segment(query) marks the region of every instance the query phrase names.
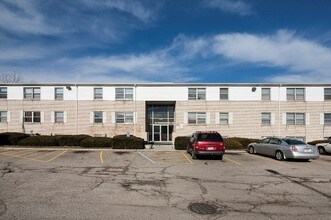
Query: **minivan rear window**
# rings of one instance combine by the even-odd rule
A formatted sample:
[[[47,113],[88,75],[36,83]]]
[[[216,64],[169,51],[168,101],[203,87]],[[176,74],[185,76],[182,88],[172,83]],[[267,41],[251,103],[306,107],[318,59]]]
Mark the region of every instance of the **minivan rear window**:
[[[306,143],[303,142],[298,140],[292,139],[284,139],[285,142],[290,145],[301,145]]]
[[[202,133],[204,134],[199,134],[197,138],[198,141],[203,141],[218,142],[223,142],[223,139],[221,135],[217,133]]]

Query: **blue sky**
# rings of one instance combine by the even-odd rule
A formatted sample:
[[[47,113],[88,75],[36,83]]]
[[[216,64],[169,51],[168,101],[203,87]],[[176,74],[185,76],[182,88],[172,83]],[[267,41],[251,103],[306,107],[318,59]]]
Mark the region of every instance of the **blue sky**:
[[[331,83],[331,1],[327,0],[139,0],[19,0],[0,0],[0,73],[21,73],[25,82],[101,83],[168,82],[237,83],[290,82],[299,83]]]

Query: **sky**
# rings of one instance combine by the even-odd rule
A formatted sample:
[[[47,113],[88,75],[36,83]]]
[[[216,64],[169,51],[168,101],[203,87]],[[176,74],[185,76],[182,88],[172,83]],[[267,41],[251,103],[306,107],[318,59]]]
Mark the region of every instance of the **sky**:
[[[164,82],[187,83],[331,83],[331,1],[327,0],[69,0],[0,0],[0,74],[19,73],[25,83],[133,83]]]

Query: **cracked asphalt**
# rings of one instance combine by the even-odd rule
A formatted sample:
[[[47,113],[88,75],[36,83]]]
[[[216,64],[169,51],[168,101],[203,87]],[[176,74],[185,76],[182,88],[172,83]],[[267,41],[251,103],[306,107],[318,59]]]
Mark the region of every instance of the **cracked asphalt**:
[[[247,154],[246,152],[227,152],[222,161],[212,158],[190,161],[189,156],[185,152],[177,151],[164,153],[155,151],[114,151],[110,150],[98,151],[52,151],[34,150],[30,152],[24,151],[24,156],[20,156],[20,150],[6,150],[0,149],[0,219],[185,219],[330,219],[331,213],[331,156],[321,156],[318,160],[309,162],[293,161],[280,162],[268,157]],[[206,204],[217,211],[212,214],[201,214],[193,212],[190,208],[197,203]],[[34,157],[25,155],[39,155]]]

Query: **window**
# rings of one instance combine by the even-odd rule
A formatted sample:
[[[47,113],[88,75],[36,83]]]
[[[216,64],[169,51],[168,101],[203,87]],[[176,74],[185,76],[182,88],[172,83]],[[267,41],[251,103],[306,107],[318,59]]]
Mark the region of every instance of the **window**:
[[[103,89],[101,88],[94,88],[94,99],[103,99]]]
[[[24,122],[36,123],[40,123],[41,121],[41,114],[38,110],[38,112],[27,111],[25,112],[24,113]]]
[[[99,111],[95,111],[94,114],[94,123],[103,123],[103,112]]]
[[[270,100],[270,88],[262,88],[261,95],[261,99],[264,100]]]
[[[54,112],[54,115],[55,123],[63,123],[64,121],[64,112]]]
[[[324,100],[331,100],[331,88],[324,88]]]
[[[116,94],[115,97],[116,100],[133,100],[133,89],[131,88],[116,88],[115,91]]]
[[[225,125],[229,124],[229,114],[227,113],[219,113],[219,123]]]
[[[271,123],[271,114],[269,113],[261,113],[261,124],[264,125],[270,125]]]
[[[305,89],[303,88],[287,88],[287,100],[297,100],[304,101],[305,97]]]
[[[206,113],[205,113],[189,112],[188,115],[188,124],[205,124],[206,122]]]
[[[188,100],[205,100],[206,98],[206,89],[204,88],[189,88],[188,91]]]
[[[55,100],[63,100],[63,91],[64,91],[62,87],[56,87],[55,90]]]
[[[220,88],[220,100],[228,100],[228,88]]]
[[[324,113],[324,124],[327,125],[331,125],[331,113]]]
[[[5,87],[0,87],[0,99],[6,99],[7,97],[7,88]]]
[[[24,88],[24,99],[39,100],[40,100],[40,87],[26,87],[28,88]]]
[[[7,112],[5,111],[1,111],[0,114],[0,123],[6,123],[7,121]]]
[[[134,122],[133,117],[133,112],[116,112],[116,123],[121,124],[132,124]]]
[[[286,124],[289,125],[304,125],[305,123],[305,114],[303,113],[287,113],[286,116]]]

